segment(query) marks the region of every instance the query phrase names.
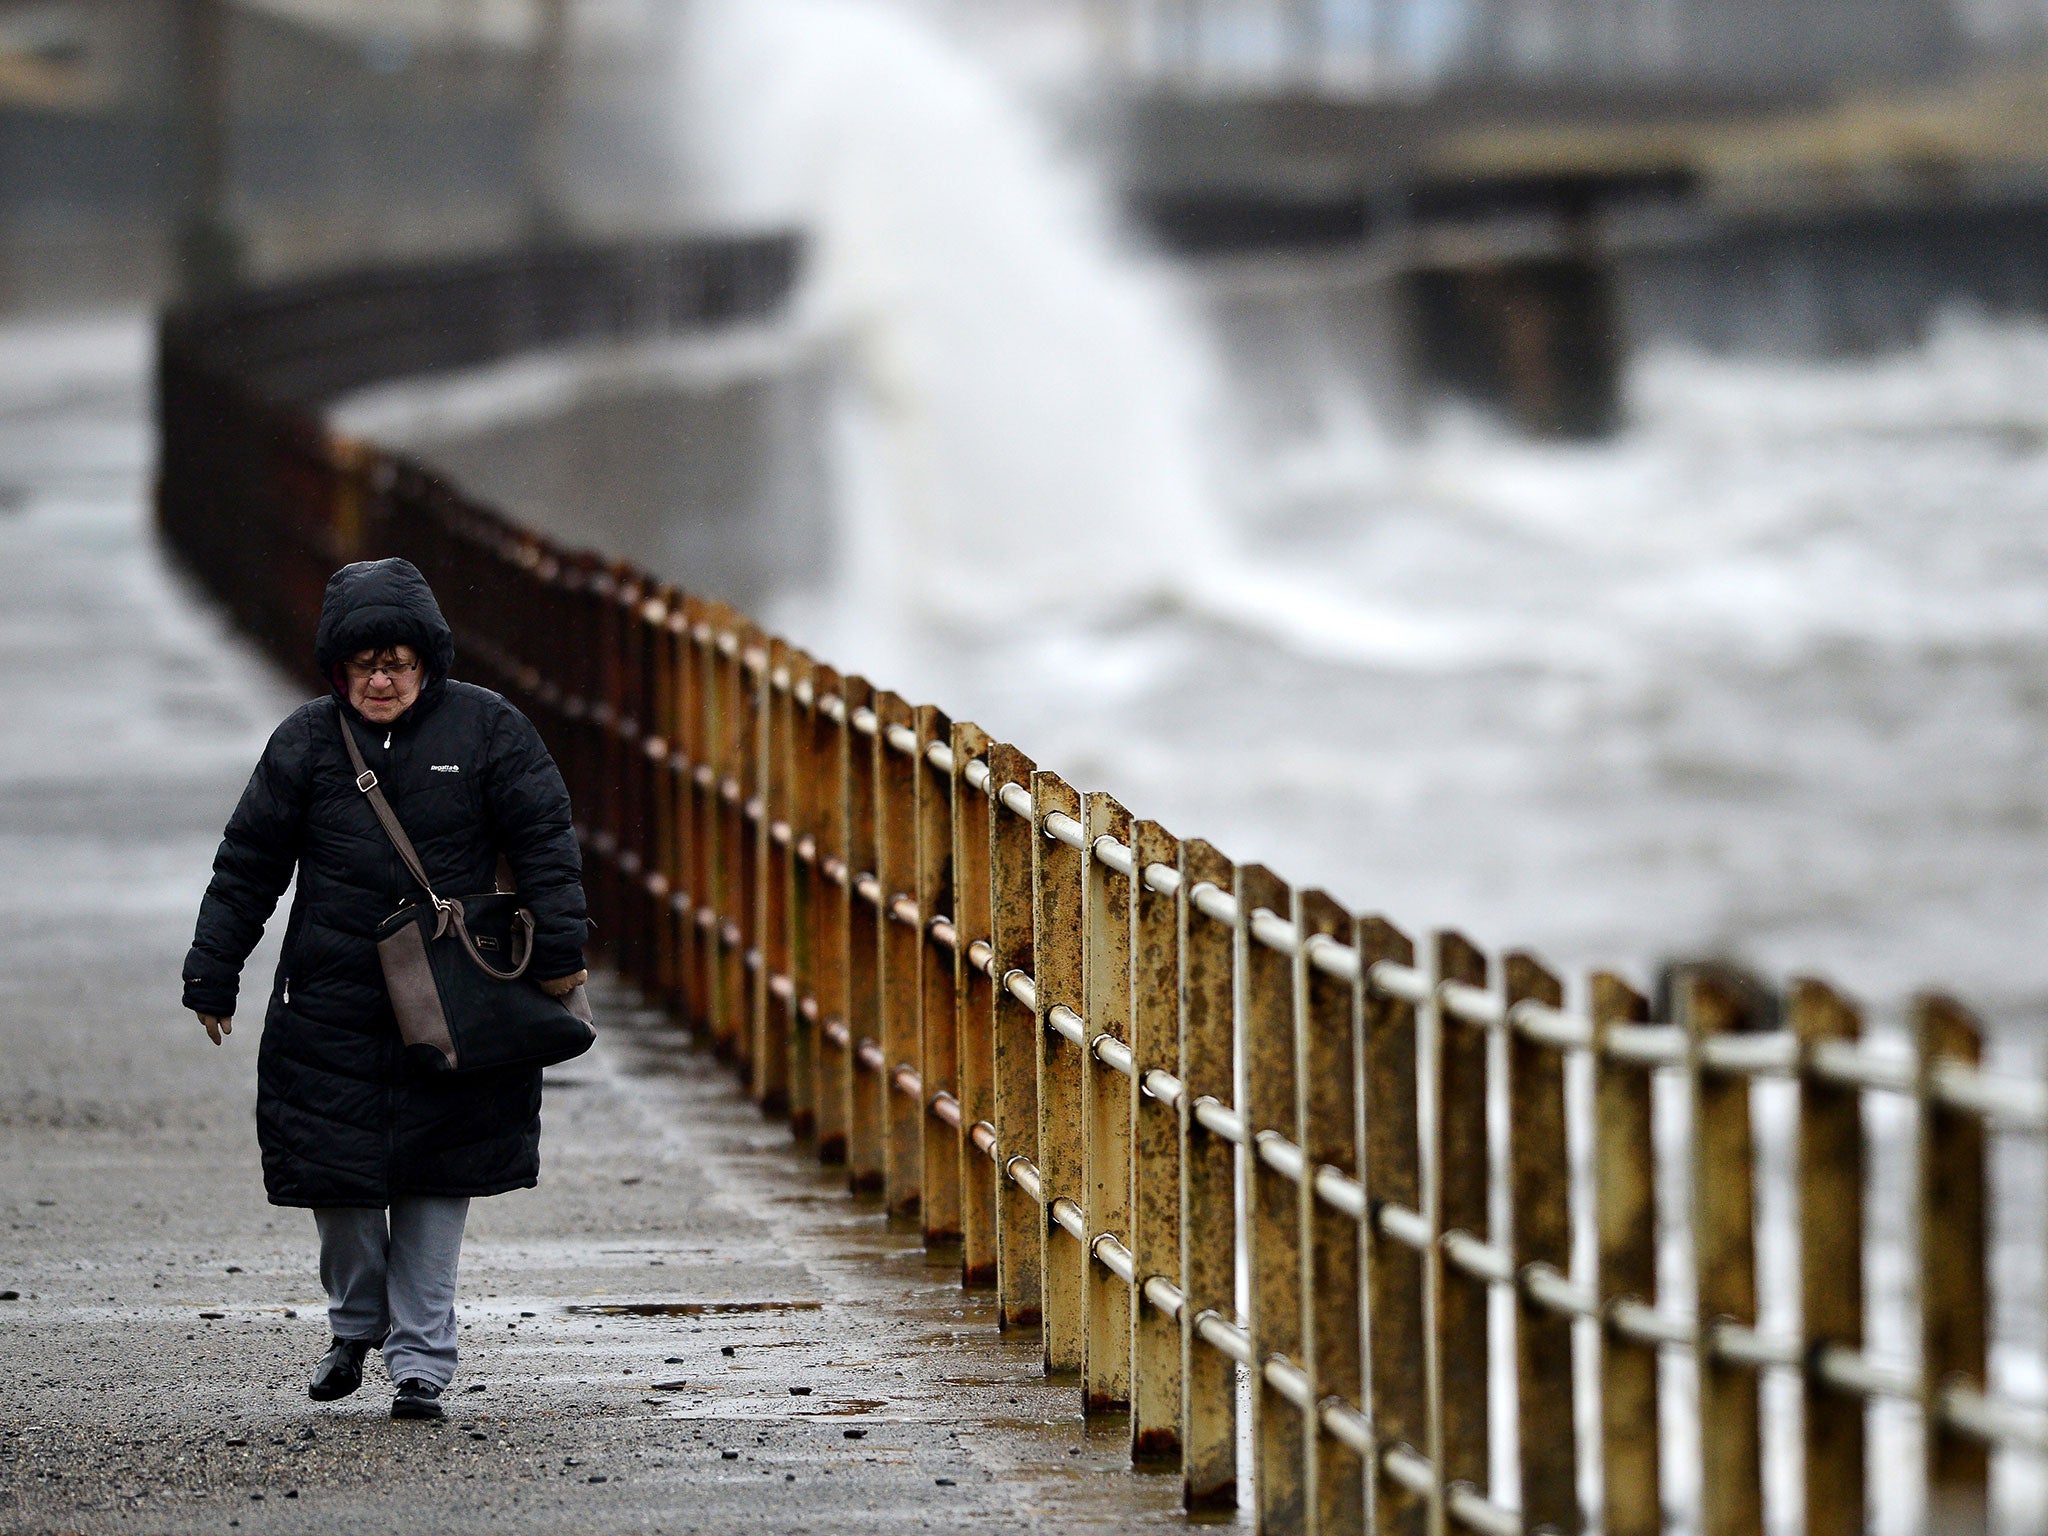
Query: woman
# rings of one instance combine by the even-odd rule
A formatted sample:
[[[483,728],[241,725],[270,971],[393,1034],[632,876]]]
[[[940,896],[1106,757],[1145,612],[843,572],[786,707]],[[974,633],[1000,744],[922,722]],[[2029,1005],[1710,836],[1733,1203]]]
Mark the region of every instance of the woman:
[[[426,1078],[407,1072],[374,941],[379,921],[421,894],[355,783],[340,730],[350,730],[439,890],[491,890],[502,853],[536,924],[530,973],[557,996],[583,981],[584,902],[568,792],[534,726],[498,693],[452,680],[453,637],[423,576],[404,559],[349,564],[327,583],[314,652],[332,693],[297,709],[274,733],[226,829],[184,968],[184,999],[216,1045],[231,1031],[241,968],[296,868],[297,888],[259,1042],[257,1123],[269,1201],[314,1210],[333,1341],[313,1373],[309,1395],[324,1402],[356,1391],[367,1351],[379,1347],[395,1391],[393,1418],[436,1418],[456,1361],[455,1286],[468,1201],[538,1183],[541,1083],[538,1069]]]

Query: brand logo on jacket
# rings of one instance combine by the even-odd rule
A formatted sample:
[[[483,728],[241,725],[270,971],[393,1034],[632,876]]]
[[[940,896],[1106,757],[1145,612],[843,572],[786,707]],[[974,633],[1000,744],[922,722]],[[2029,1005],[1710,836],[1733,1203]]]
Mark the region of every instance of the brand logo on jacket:
[[[430,771],[438,773],[460,773],[461,769],[459,765],[450,764],[448,765],[431,765]]]

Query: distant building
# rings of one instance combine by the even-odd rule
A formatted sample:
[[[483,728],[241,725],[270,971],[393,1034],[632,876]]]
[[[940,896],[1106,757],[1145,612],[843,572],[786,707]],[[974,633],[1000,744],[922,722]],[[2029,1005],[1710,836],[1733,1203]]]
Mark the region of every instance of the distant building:
[[[231,7],[228,44],[232,211],[258,275],[384,255],[443,252],[500,243],[519,234],[525,215],[529,29],[512,24],[533,9],[523,0],[240,0]],[[169,248],[183,165],[178,0],[0,0],[0,306],[62,304],[163,293],[170,280]]]

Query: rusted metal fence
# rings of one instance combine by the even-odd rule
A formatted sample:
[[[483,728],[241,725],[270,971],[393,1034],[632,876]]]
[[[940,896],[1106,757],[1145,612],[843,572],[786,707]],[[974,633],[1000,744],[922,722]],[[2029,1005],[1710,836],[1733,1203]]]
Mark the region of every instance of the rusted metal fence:
[[[1986,1151],[1994,1134],[2048,1135],[2048,1085],[1986,1074],[1976,1024],[1948,999],[1921,999],[1910,1051],[1866,1045],[1855,1005],[1816,981],[1771,999],[1710,968],[1678,973],[1665,1019],[1621,976],[1599,972],[1575,988],[1529,953],[1494,961],[1455,932],[1416,938],[1073,786],[1011,745],[806,654],[725,606],[514,525],[407,461],[331,435],[275,378],[360,378],[431,349],[376,325],[378,278],[314,301],[244,300],[164,327],[162,524],[191,567],[291,662],[302,658],[327,573],[345,559],[402,552],[431,578],[456,629],[464,674],[505,691],[541,725],[575,792],[598,931],[613,964],[729,1060],[755,1099],[864,1191],[958,1252],[964,1285],[993,1287],[1000,1325],[1035,1339],[1048,1371],[1074,1374],[1082,1412],[1127,1412],[1134,1461],[1179,1468],[1190,1510],[1254,1501],[1262,1530],[1426,1536],[1446,1531],[1753,1534],[1766,1526],[1766,1454],[1796,1453],[1800,1508],[1770,1510],[1772,1527],[1848,1536],[1875,1519],[1868,1411],[1879,1400],[1918,1407],[1924,1528],[1983,1529],[1994,1460],[2048,1454],[2048,1413],[1990,1381],[1992,1310],[2035,1300],[1991,1292]],[[465,360],[501,302],[673,328],[764,312],[788,285],[795,253],[769,243],[586,255],[570,279],[496,269],[438,291],[466,320]],[[1913,1106],[1917,1356],[1879,1358],[1866,1339],[1868,1103],[1889,1095]],[[1783,1176],[1796,1200],[1797,1326],[1760,1326],[1758,1179]],[[1774,1171],[1751,1127],[1758,1084],[1781,1079],[1796,1100],[1794,1154]],[[1766,1414],[1763,1378],[1796,1378],[1795,1411]],[[1664,1487],[1676,1456],[1693,1462],[1685,1508]],[[631,276],[660,290],[637,308],[610,303]],[[1240,1487],[1239,1420],[1250,1412],[1251,1488]],[[1678,1163],[1690,1208],[1659,1194]],[[558,320],[508,337],[573,334]],[[1681,1400],[1697,1414],[1667,1446]]]

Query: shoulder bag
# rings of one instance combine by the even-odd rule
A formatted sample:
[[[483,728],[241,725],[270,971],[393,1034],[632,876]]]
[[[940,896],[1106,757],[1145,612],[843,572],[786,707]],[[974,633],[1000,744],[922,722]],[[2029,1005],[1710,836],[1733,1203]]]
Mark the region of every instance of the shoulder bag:
[[[524,977],[532,957],[534,918],[510,890],[447,898],[436,894],[418,855],[363,756],[343,713],[338,719],[358,788],[426,899],[399,909],[380,924],[377,940],[379,957],[408,1061],[428,1074],[467,1073],[497,1068],[546,1066],[583,1054],[596,1040],[586,994],[581,984],[557,1000]],[[504,956],[511,968],[500,970],[485,957],[488,950]]]

